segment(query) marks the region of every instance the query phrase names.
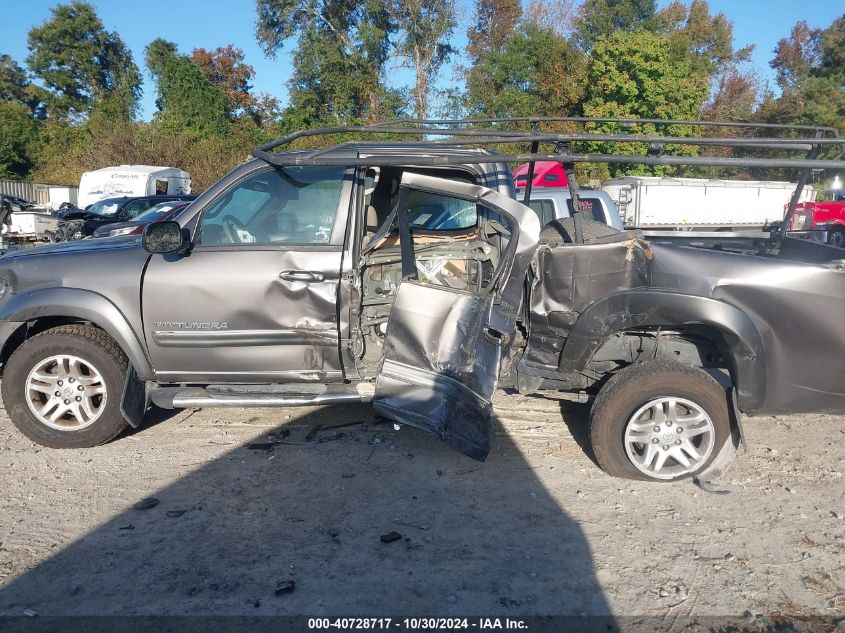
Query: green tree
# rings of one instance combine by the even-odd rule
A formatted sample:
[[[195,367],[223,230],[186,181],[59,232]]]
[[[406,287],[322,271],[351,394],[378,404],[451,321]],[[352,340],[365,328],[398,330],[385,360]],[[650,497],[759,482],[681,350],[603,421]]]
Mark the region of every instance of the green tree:
[[[192,51],[190,58],[197,66],[205,77],[220,88],[227,97],[227,111],[231,119],[239,114],[248,113],[255,105],[256,99],[251,93],[252,87],[251,83],[255,75],[254,67],[245,63],[243,50],[230,44],[225,47],[219,47],[212,51],[201,48],[197,48]]]
[[[845,132],[845,14],[835,20],[821,35],[819,61],[810,71],[809,75],[802,84],[805,105],[804,118],[806,122],[837,127]]]
[[[17,102],[25,104],[36,118],[43,119],[45,115],[43,99],[44,91],[30,82],[27,72],[10,56],[3,53],[0,57],[0,100]]]
[[[467,52],[472,62],[476,63],[491,51],[500,50],[514,35],[522,14],[522,6],[520,0],[475,0],[475,24],[467,30]]]
[[[656,0],[585,0],[579,8],[577,26],[577,38],[582,47],[589,50],[600,36],[608,36],[618,31],[627,31],[631,32],[639,29],[652,30],[656,29]]]
[[[390,46],[390,37],[396,30],[388,4],[382,0],[256,0],[258,15],[256,33],[259,43],[269,57],[274,57],[292,40],[297,40],[293,57],[293,76],[289,84],[291,105],[283,116],[293,121],[311,124],[323,121],[372,121],[380,119],[390,108],[386,106],[393,96],[383,83],[383,73]]]
[[[738,64],[749,61],[754,48],[753,44],[739,49],[734,48],[733,24],[723,13],[711,14],[707,0],[692,0],[688,6],[679,0],[674,0],[656,15],[657,30],[670,39],[674,54],[678,57],[687,57],[694,72],[708,75],[714,77],[730,68],[735,72]]]
[[[825,29],[810,29],[805,22],[796,23],[788,37],[779,41],[770,65],[775,69],[782,92],[778,98],[771,97],[762,105],[760,118],[768,121],[835,126],[845,133],[845,14]]]
[[[28,176],[35,162],[34,157],[37,151],[40,139],[40,123],[35,118],[27,105],[19,101],[0,100],[0,178],[22,179]]]
[[[450,0],[398,0],[392,5],[396,22],[402,25],[397,46],[398,53],[406,59],[415,73],[415,85],[413,91],[417,119],[427,119],[430,87],[431,80],[435,77],[454,51],[449,42],[456,23],[454,6]]]
[[[225,135],[229,128],[229,119],[227,113],[227,99],[223,92],[213,83],[206,78],[196,64],[188,57],[179,53],[175,44],[159,38],[150,43],[146,49],[146,63],[157,85],[158,96],[156,102],[157,109],[156,122],[168,129],[191,138],[206,138],[216,135]]]
[[[496,117],[546,115],[560,116],[574,113],[582,97],[586,62],[585,57],[571,44],[551,29],[543,29],[532,23],[522,23],[517,31],[498,48],[486,52],[472,68],[467,79],[466,108],[471,116]]]
[[[609,36],[601,36],[593,47],[586,80],[587,91],[584,108],[584,115],[596,117],[651,118],[686,120],[698,118],[709,92],[708,77],[693,73],[688,59],[674,57],[669,38],[644,30],[631,33],[618,31]],[[691,126],[675,125],[660,131],[650,124],[634,126],[633,133],[650,133],[665,132],[685,136],[694,136],[700,132]],[[612,176],[626,168],[629,173],[647,173],[649,168],[609,166]],[[696,150],[688,146],[666,148],[667,153],[694,155]],[[614,149],[643,154],[646,148],[639,144],[631,143]],[[654,173],[670,173],[671,169],[664,167],[654,168]],[[601,146],[594,149],[606,151],[608,147]]]
[[[109,109],[112,114],[126,120],[134,117],[140,95],[141,77],[130,52],[117,33],[106,30],[92,5],[80,0],[74,0],[68,4],[57,5],[51,9],[51,18],[29,31],[27,65],[44,84],[48,114],[54,117],[74,119],[86,115],[99,103],[110,99]]]
[[[820,63],[820,49],[822,29],[811,29],[805,21],[800,21],[792,27],[789,37],[780,39],[774,51],[775,55],[769,65],[775,70],[777,83],[783,92],[788,92],[797,90],[799,83],[810,74],[810,71]]]

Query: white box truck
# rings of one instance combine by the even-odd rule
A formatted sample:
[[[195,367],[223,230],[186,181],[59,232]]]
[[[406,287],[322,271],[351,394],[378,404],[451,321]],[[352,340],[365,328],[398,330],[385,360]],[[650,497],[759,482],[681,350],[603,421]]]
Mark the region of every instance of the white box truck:
[[[616,203],[625,226],[648,229],[725,230],[758,230],[769,223],[783,220],[785,208],[795,187],[794,183],[775,181],[748,181],[660,177],[629,176],[608,180],[602,187]],[[799,201],[812,201],[815,196],[814,188],[806,186]]]
[[[115,197],[134,197],[161,194],[182,195],[191,194],[191,177],[189,173],[178,168],[142,165],[120,165],[83,173],[80,183],[78,199],[78,206],[83,209],[99,200]]]

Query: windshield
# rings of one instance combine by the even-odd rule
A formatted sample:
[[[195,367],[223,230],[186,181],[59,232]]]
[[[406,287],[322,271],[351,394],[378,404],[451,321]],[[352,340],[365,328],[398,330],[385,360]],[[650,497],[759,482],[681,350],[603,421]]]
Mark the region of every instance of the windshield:
[[[120,210],[120,201],[107,199],[96,202],[86,208],[86,211],[93,214],[104,216],[113,216]]]

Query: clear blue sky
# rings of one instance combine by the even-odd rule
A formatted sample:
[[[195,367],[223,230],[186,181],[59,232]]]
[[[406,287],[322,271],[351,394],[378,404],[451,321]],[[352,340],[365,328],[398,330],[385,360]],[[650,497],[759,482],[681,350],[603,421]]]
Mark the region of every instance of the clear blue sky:
[[[287,101],[286,83],[292,71],[285,51],[275,61],[265,58],[254,37],[255,10],[253,0],[92,0],[108,30],[117,30],[131,49],[139,66],[143,67],[143,49],[152,39],[160,37],[176,42],[183,53],[197,47],[214,48],[232,43],[244,50],[246,59],[256,70],[254,85],[256,92],[267,92],[279,98],[283,103]],[[829,0],[710,0],[711,11],[724,13],[734,22],[737,47],[756,44],[753,64],[762,76],[773,81],[773,76],[768,64],[777,40],[787,35],[793,24],[803,18],[813,27],[828,26],[836,16],[845,13],[845,2]],[[51,7],[57,4],[57,0],[1,0],[0,17],[0,53],[8,53],[21,63],[28,53],[26,47],[27,30],[49,18]],[[155,93],[149,77],[146,73],[141,113],[147,119],[153,114]],[[410,75],[394,63],[387,74],[394,85],[410,83]],[[471,0],[459,0],[466,8],[464,14],[471,15]],[[455,45],[462,47],[466,39],[461,33],[455,36]],[[445,70],[441,84],[447,84],[452,74]],[[658,0],[659,5],[665,5],[668,0]]]

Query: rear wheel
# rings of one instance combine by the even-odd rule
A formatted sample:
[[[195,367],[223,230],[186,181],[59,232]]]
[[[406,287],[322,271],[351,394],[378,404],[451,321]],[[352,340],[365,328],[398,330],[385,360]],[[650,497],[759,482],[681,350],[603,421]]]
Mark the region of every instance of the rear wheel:
[[[626,478],[661,481],[674,481],[703,474],[727,445],[733,443],[726,391],[715,379],[700,369],[677,362],[657,360],[633,365],[615,374],[598,394],[591,412],[590,430],[593,449],[599,465],[609,474]]]
[[[50,329],[24,342],[10,357],[3,374],[2,391],[4,405],[13,423],[24,434],[37,443],[54,448],[71,448],[92,447],[109,441],[126,428],[127,423],[120,411],[120,401],[128,364],[124,353],[104,331],[89,325],[75,324]]]

